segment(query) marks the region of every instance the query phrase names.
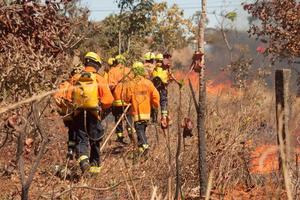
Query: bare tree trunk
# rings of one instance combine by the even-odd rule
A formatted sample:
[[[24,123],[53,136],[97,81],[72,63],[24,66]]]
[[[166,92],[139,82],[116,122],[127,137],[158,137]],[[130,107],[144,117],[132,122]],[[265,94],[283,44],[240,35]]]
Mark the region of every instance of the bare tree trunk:
[[[178,110],[177,127],[178,130],[177,135],[177,143],[176,160],[176,185],[175,196],[175,200],[181,199],[181,184],[180,167],[180,161],[181,145],[181,141],[182,133],[181,129],[182,113],[181,109],[182,97],[182,91],[180,87],[179,89],[179,101]]]
[[[284,69],[282,70],[276,70],[275,75],[276,102],[276,112],[277,138],[278,145],[280,150],[279,163],[279,169],[281,173],[281,180],[284,184],[287,192],[288,200],[292,199],[292,186],[290,177],[291,177],[290,167],[291,165],[291,141],[289,131],[289,125],[288,127],[289,121],[290,110],[289,101],[289,88],[291,72],[289,69]],[[282,180],[283,175],[283,182]]]
[[[199,76],[199,98],[197,114],[197,124],[198,134],[199,156],[199,167],[200,189],[200,197],[205,196],[207,185],[207,176],[206,153],[206,148],[205,134],[206,132],[205,127],[205,123],[206,101],[206,88],[205,71],[205,67],[203,66],[200,71]],[[199,23],[199,30],[198,47],[198,51],[200,51],[204,54],[204,36],[206,17],[206,0],[202,0],[202,6],[201,17]]]
[[[49,139],[48,141],[48,136],[45,132],[41,126],[40,121],[40,119],[38,107],[38,102],[34,102],[32,105],[32,110],[27,117],[28,119],[25,123],[22,128],[16,126],[15,129],[19,134],[17,144],[17,149],[16,158],[18,166],[19,173],[21,185],[22,186],[21,193],[21,200],[25,200],[29,199],[29,191],[35,174],[37,170],[43,155],[44,155],[46,148],[47,143],[48,145]],[[25,173],[24,152],[24,144],[27,132],[26,133],[27,126],[29,123],[29,119],[30,115],[33,115],[33,119],[34,123],[37,128],[36,130],[40,133],[42,141],[38,154],[35,160],[32,164],[29,172],[27,177],[26,179]]]

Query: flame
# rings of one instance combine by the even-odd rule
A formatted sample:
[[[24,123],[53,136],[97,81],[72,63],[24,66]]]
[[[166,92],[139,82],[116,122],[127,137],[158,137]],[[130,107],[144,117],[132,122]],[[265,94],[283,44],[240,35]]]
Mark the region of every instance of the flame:
[[[230,81],[226,81],[222,83],[215,84],[213,81],[209,80],[207,82],[207,92],[214,95],[219,95],[221,92],[226,91],[230,91],[232,90],[231,83]]]
[[[213,80],[207,80],[206,85],[206,89],[209,94],[214,95],[219,95],[220,93],[225,91],[228,92],[233,93],[231,94],[236,95],[236,91],[232,88],[232,85],[230,80],[225,80],[224,75],[223,73],[218,74]],[[177,80],[181,80],[184,79],[185,84],[189,84],[188,81],[190,79],[193,86],[195,90],[198,90],[199,86],[199,74],[195,72],[190,72],[188,75],[187,72],[180,71],[176,71],[174,74]]]
[[[257,147],[252,153],[251,157],[251,161],[250,172],[256,174],[268,174],[278,170],[279,168],[278,158],[279,154],[279,149],[277,145],[264,145]],[[300,148],[296,148],[295,151],[296,155],[300,153]],[[298,159],[298,163],[300,161],[299,157]]]
[[[275,145],[264,145],[257,147],[252,153],[251,158],[252,156],[251,163],[250,171],[251,173],[260,174],[267,174],[275,171],[278,170],[278,147]]]

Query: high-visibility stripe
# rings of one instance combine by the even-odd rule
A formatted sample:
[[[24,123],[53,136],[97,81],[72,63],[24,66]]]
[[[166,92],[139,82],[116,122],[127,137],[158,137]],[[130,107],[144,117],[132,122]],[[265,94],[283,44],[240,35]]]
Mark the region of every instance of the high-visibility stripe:
[[[116,100],[113,102],[113,106],[125,106],[129,104],[126,103],[122,100]]]
[[[73,141],[69,141],[68,144],[68,146],[75,146],[76,143]]]
[[[79,163],[84,160],[89,159],[87,155],[83,155],[79,157],[78,161]]]
[[[161,113],[167,115],[168,113],[168,111],[166,110],[162,110]]]
[[[139,147],[139,152],[142,153],[147,149],[149,149],[149,145],[147,144],[143,144],[143,145]]]
[[[90,173],[100,173],[101,169],[101,167],[95,166],[91,166],[89,170]]]
[[[134,120],[135,121],[146,120],[150,120],[150,114],[137,114],[139,115],[135,115],[133,116]]]
[[[123,137],[123,133],[121,132],[117,132],[119,133],[116,133],[118,137]]]

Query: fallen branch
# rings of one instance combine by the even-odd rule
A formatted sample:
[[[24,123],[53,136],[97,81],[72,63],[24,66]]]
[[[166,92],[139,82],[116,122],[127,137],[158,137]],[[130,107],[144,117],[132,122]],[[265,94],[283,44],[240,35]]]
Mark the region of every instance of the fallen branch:
[[[32,102],[37,101],[45,97],[53,94],[57,92],[59,90],[51,90],[53,91],[45,92],[40,94],[34,95],[31,97],[13,104],[0,108],[0,114],[2,114],[6,112],[16,108],[25,104],[31,103]]]
[[[122,181],[121,181],[117,183],[112,186],[107,187],[103,188],[92,187],[87,185],[85,185],[73,186],[66,190],[58,194],[53,198],[56,199],[71,191],[75,189],[86,189],[96,191],[106,191],[111,190],[117,187],[123,183],[125,183],[129,180],[124,180]],[[138,180],[144,177],[140,177],[132,179],[133,180]]]

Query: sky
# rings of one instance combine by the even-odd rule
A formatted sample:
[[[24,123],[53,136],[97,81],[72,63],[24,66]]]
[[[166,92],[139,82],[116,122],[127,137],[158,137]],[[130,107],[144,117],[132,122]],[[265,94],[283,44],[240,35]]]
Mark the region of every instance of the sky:
[[[207,0],[207,9],[209,22],[208,27],[215,27],[218,25],[218,21],[213,13],[215,11],[218,15],[222,11],[236,11],[238,14],[236,25],[239,30],[247,29],[248,24],[247,19],[247,15],[245,11],[243,11],[241,3],[245,1],[237,0]],[[91,14],[90,19],[95,21],[102,20],[109,15],[113,13],[118,14],[119,10],[114,0],[82,0],[82,5],[87,6],[91,10]],[[201,0],[165,0],[168,4],[170,6],[174,4],[180,5],[178,6],[183,9],[186,18],[191,17],[195,12],[200,10],[201,6]],[[154,2],[161,2],[164,0],[157,0]]]

